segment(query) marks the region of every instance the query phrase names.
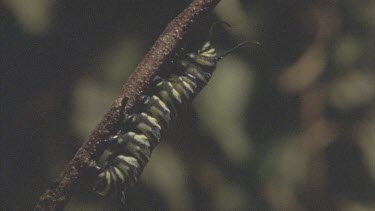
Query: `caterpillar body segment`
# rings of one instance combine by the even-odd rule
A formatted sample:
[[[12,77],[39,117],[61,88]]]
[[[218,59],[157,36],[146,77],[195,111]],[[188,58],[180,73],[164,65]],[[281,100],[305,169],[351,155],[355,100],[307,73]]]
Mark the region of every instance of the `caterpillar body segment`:
[[[142,96],[141,97],[141,101],[144,105],[143,107],[148,115],[155,117],[158,121],[163,129],[167,129],[169,125],[169,123],[171,119],[170,111],[166,104],[158,97],[154,95],[154,96],[151,97],[144,95]]]

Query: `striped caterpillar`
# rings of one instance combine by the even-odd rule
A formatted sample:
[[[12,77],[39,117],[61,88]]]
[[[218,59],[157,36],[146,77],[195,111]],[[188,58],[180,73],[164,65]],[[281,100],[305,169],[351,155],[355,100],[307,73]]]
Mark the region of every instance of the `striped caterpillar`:
[[[124,119],[122,123],[121,129],[118,134],[111,137],[106,141],[108,145],[107,150],[110,154],[105,160],[103,167],[93,164],[97,172],[97,177],[94,186],[94,190],[100,195],[105,196],[109,195],[122,196],[121,199],[124,200],[127,190],[136,183],[145,166],[150,159],[152,151],[160,141],[162,133],[167,129],[170,122],[201,90],[207,84],[216,68],[217,62],[235,50],[250,42],[244,42],[227,51],[221,55],[217,55],[216,50],[208,40],[197,52],[189,53],[177,61],[179,68],[165,79],[158,76],[154,79],[148,94],[142,95],[137,106],[138,110]],[[212,30],[211,26],[210,35]]]

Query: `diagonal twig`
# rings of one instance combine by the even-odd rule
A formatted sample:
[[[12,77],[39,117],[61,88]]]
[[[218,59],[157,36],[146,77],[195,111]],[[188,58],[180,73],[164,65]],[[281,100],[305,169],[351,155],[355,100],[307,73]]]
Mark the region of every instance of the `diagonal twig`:
[[[35,210],[62,210],[69,199],[73,189],[79,181],[83,179],[85,173],[88,168],[91,161],[96,160],[102,152],[99,147],[105,139],[117,132],[122,111],[128,114],[134,106],[141,93],[148,87],[153,77],[161,71],[161,65],[164,63],[191,26],[218,4],[221,0],[194,0],[190,5],[173,20],[171,21],[150,50],[131,75],[126,83],[117,99],[115,100],[110,109],[92,132],[88,139],[77,152],[73,159],[69,162],[65,169],[57,180],[44,192],[35,206]]]

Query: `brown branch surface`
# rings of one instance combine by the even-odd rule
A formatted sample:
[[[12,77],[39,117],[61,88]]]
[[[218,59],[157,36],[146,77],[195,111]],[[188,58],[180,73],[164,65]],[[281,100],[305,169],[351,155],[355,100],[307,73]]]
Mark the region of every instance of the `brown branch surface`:
[[[73,159],[69,162],[65,169],[60,176],[42,195],[36,205],[35,210],[62,210],[69,199],[75,187],[84,176],[84,172],[88,169],[90,162],[96,160],[101,153],[100,146],[105,139],[117,132],[122,111],[128,113],[132,109],[140,95],[149,85],[153,77],[161,71],[161,65],[167,60],[169,56],[186,33],[188,29],[204,15],[218,4],[221,0],[194,0],[190,5],[173,20],[171,21],[150,50],[131,75],[126,83],[117,99],[115,100],[110,109],[92,132],[88,139],[77,152]]]

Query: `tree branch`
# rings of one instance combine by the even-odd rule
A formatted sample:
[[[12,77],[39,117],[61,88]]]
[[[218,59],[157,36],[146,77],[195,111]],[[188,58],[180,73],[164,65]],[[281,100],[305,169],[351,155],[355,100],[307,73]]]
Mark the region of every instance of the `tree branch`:
[[[161,72],[161,66],[169,57],[172,52],[191,26],[200,19],[200,17],[208,12],[220,2],[220,0],[194,0],[188,7],[173,20],[168,25],[164,31],[144,58],[131,75],[126,83],[117,99],[115,100],[110,109],[92,132],[88,139],[77,152],[73,159],[69,163],[58,179],[43,193],[36,205],[35,210],[62,210],[69,199],[73,189],[83,177],[84,173],[88,168],[91,161],[97,160],[103,150],[99,148],[103,141],[118,131],[120,124],[121,114],[123,110],[126,114],[132,110],[140,95],[147,88],[154,76]]]

